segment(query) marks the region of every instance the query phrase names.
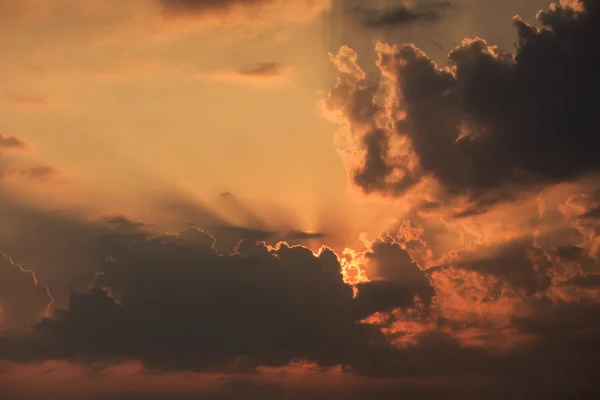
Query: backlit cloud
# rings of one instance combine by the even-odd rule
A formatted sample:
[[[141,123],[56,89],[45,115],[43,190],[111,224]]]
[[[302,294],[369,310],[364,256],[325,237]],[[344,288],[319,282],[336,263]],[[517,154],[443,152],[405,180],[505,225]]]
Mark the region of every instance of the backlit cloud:
[[[392,46],[382,43],[376,44],[380,82],[367,81],[351,49],[343,47],[333,60],[342,73],[338,83],[325,100],[326,108],[341,117],[356,156],[350,166],[354,183],[364,191],[399,197],[427,177],[433,177],[450,196],[465,196],[473,202],[467,214],[480,212],[500,201],[506,201],[534,188],[578,179],[583,176],[597,173],[600,166],[594,149],[599,145],[595,132],[600,124],[593,109],[594,99],[599,90],[599,65],[595,55],[600,47],[599,12],[595,1],[581,3],[564,1],[537,15],[543,29],[532,27],[517,16],[514,21],[518,36],[516,53],[505,53],[480,38],[466,39],[450,53],[447,66],[439,67],[423,52],[413,45]]]
[[[194,1],[140,0],[112,8],[118,1],[27,0],[27,4],[0,0],[32,18],[31,29],[47,23],[48,8],[58,20],[79,24],[50,37],[53,44],[76,31],[87,52],[59,47],[51,65],[68,52],[78,64],[62,73],[105,70],[119,80],[94,80],[94,85],[32,84],[6,93],[42,93],[71,105],[35,113],[40,120],[30,124],[31,111],[12,107],[3,132],[22,132],[23,138],[0,135],[0,394],[11,399],[261,399],[434,400],[599,398],[596,362],[600,359],[600,201],[596,131],[600,125],[594,109],[600,80],[598,57],[599,1],[563,1],[539,14],[542,30],[514,18],[518,41],[515,53],[505,53],[478,38],[462,40],[443,68],[414,45],[376,44],[376,71],[364,67],[364,48],[344,46],[330,58],[340,75],[322,102],[324,113],[339,125],[336,144],[344,164],[330,147],[331,138],[308,120],[321,93],[305,79],[320,69],[312,59],[303,64],[301,47],[249,41],[224,49],[239,36],[221,38],[222,30],[182,35],[175,41],[124,41],[87,45],[89,21],[102,28],[107,20],[137,28],[142,14],[153,28],[191,24],[194,29],[234,24],[242,31],[270,37],[271,31],[246,30],[243,24],[285,26],[317,16],[330,2],[267,0]],[[330,7],[332,18],[362,17],[387,27],[433,19],[438,30],[446,2],[428,1],[395,2],[403,7],[354,12],[357,2],[345,0]],[[265,90],[222,82],[281,83],[290,77],[294,65],[294,83]],[[289,41],[317,35],[309,23]],[[64,185],[43,185],[56,180],[57,172],[74,177]],[[363,192],[347,197],[344,176]],[[280,109],[275,93],[295,101]],[[82,151],[84,138],[99,156]],[[123,53],[133,57],[118,68]],[[298,152],[298,162],[284,160]],[[201,37],[206,48],[195,48]]]

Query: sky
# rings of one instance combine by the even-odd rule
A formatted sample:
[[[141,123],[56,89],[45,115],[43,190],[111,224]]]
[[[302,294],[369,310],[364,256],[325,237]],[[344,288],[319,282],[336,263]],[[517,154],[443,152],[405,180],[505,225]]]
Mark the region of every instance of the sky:
[[[596,0],[372,0],[0,0],[0,397],[7,400],[236,399],[285,400],[326,399],[596,399],[600,392],[595,371],[600,358],[600,123],[595,99],[600,91],[600,1]]]

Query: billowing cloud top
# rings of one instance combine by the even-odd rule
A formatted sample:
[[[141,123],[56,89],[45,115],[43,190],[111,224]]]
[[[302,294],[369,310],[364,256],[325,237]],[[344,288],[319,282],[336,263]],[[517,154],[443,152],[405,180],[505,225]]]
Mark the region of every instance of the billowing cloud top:
[[[413,45],[389,46],[380,42],[376,48],[381,81],[373,84],[365,79],[352,49],[344,48],[332,59],[342,73],[340,82],[328,96],[326,107],[343,118],[359,155],[353,162],[352,180],[365,192],[377,192],[387,195],[401,195],[428,177],[433,177],[450,196],[466,196],[475,202],[472,212],[501,200],[516,196],[519,192],[546,185],[574,180],[599,171],[597,149],[600,144],[597,133],[600,124],[595,111],[595,98],[600,89],[598,52],[600,48],[599,11],[596,1],[572,2],[563,1],[537,16],[544,28],[538,29],[515,17],[514,22],[518,35],[516,53],[504,53],[481,38],[467,39],[450,53],[448,65],[440,68],[423,52]]]

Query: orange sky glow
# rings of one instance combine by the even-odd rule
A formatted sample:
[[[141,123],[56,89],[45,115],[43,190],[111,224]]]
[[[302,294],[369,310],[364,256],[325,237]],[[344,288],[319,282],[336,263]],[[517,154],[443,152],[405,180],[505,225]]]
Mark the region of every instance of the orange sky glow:
[[[598,398],[600,390],[593,371],[600,358],[600,201],[599,119],[595,104],[600,86],[600,2],[596,0],[373,0],[0,0],[0,353],[0,399],[275,399],[519,399]]]

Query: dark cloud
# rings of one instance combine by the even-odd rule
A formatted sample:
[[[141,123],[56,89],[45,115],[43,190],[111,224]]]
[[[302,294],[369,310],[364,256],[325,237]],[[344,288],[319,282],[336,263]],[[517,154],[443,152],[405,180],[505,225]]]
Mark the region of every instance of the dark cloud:
[[[305,240],[320,239],[326,237],[326,234],[321,232],[315,232],[295,231],[290,231],[286,236],[286,238],[290,239]]]
[[[14,169],[14,171],[17,175],[25,177],[36,180],[44,180],[49,178],[57,174],[57,170],[51,166],[43,165],[31,167],[23,167]]]
[[[34,322],[39,321],[51,303],[52,299],[48,292],[47,288],[37,282],[34,272],[25,270],[23,267],[13,262],[11,258],[0,251],[0,332],[11,330],[19,330],[28,329]]]
[[[364,26],[371,28],[382,28],[403,26],[422,21],[438,21],[442,16],[439,11],[447,8],[451,5],[451,1],[432,1],[419,3],[415,6],[401,4],[385,10],[381,10],[359,6],[355,7],[355,12],[362,16]]]
[[[368,266],[368,274],[370,279],[375,282],[379,281],[392,282],[396,284],[396,291],[404,291],[406,297],[412,299],[417,296],[426,303],[430,303],[435,292],[430,282],[421,269],[405,249],[396,242],[390,236],[384,236],[374,240],[371,245],[371,249],[365,253],[366,262]]]
[[[423,52],[411,44],[392,48],[381,44],[377,47],[381,72],[395,85],[386,104],[378,100],[386,87],[366,91],[364,77],[348,69],[327,100],[330,107],[344,113],[358,137],[356,142],[366,155],[354,167],[354,182],[366,192],[400,195],[427,176],[434,176],[450,195],[468,196],[475,204],[466,212],[471,215],[485,210],[497,202],[515,198],[520,193],[545,185],[576,180],[586,175],[597,173],[600,168],[598,155],[600,119],[595,111],[595,99],[600,91],[600,12],[597,1],[556,3],[537,16],[544,28],[538,30],[515,17],[514,23],[518,34],[515,54],[504,53],[479,38],[466,40],[450,53],[448,67],[440,68]],[[406,117],[392,121],[396,129],[383,130],[377,122],[386,110]],[[409,139],[411,155],[399,156],[400,149],[392,144],[392,139],[401,144],[400,138]],[[335,60],[339,67],[342,59],[348,61],[351,50],[345,49]],[[341,101],[342,95],[351,97]]]
[[[600,207],[596,207],[588,211],[581,216],[583,218],[596,219],[600,219]]]
[[[262,229],[236,226],[232,225],[224,225],[220,226],[210,226],[203,228],[216,238],[219,245],[219,249],[223,249],[223,251],[228,252],[231,250],[242,240],[248,241],[250,243],[255,243],[260,241],[275,240],[279,236],[277,232]]]
[[[144,223],[131,220],[124,216],[114,216],[105,218],[105,222],[110,225],[113,226],[122,231],[127,231],[131,232],[138,231],[146,225]]]
[[[531,295],[539,291],[543,292],[550,286],[551,280],[548,274],[551,264],[544,257],[544,253],[530,242],[514,242],[495,248],[486,247],[475,254],[462,257],[460,261],[451,264],[455,267],[475,271],[481,274],[497,277],[514,286],[526,290]]]
[[[17,149],[21,150],[25,149],[25,143],[19,139],[13,136],[7,136],[0,133],[0,150],[7,149]]]
[[[291,0],[283,2],[280,0],[155,0],[163,10],[167,16],[179,16],[184,15],[207,16],[221,15],[234,16],[240,16],[240,14],[254,18],[261,19],[260,13],[265,10],[281,9],[279,11],[293,10],[298,13],[307,15],[296,15],[292,17],[304,17],[314,15],[316,11],[320,11],[325,9],[330,5],[330,0]]]
[[[14,261],[28,270],[35,271],[37,278],[41,283],[50,287],[58,306],[66,306],[70,290],[86,290],[93,278],[101,258],[96,242],[97,238],[104,233],[110,232],[110,227],[99,222],[87,221],[75,212],[55,212],[33,208],[6,195],[2,201],[0,232],[0,250],[11,256]]]
[[[238,72],[238,74],[243,76],[250,77],[279,77],[285,75],[288,70],[286,66],[276,62],[265,62],[257,65],[241,69]]]
[[[183,12],[201,13],[215,11],[224,11],[229,9],[232,7],[240,6],[244,7],[252,6],[252,7],[274,3],[274,0],[157,0],[167,11],[176,13]]]
[[[393,352],[377,326],[356,323],[361,319],[381,309],[403,307],[411,304],[414,290],[410,281],[404,282],[400,279],[380,291],[380,284],[364,283],[358,286],[359,298],[353,299],[353,289],[343,282],[340,263],[332,251],[324,249],[317,255],[303,247],[290,247],[284,244],[271,251],[262,244],[240,243],[236,254],[220,256],[214,248],[214,237],[191,227],[177,235],[150,236],[144,233],[103,235],[100,240],[104,260],[90,292],[71,295],[68,309],[56,311],[54,316],[37,324],[32,334],[21,338],[17,343],[5,342],[0,353],[18,359],[37,357],[68,359],[108,360],[123,357],[143,360],[148,366],[163,369],[192,369],[205,370],[229,368],[236,364],[241,369],[262,365],[284,365],[296,359],[304,359],[324,365],[356,365],[364,363],[366,358],[378,357],[382,349]]]
[[[360,257],[372,281],[357,284],[358,296],[343,280],[341,260],[327,247],[316,254],[306,248],[281,244],[274,248],[243,240],[232,255],[220,255],[215,249],[215,238],[199,229],[189,228],[176,235],[151,235],[143,231],[103,233],[98,240],[100,265],[91,289],[72,293],[68,307],[34,325],[32,331],[18,336],[0,336],[0,357],[22,363],[61,359],[94,366],[99,361],[139,360],[155,373],[177,370],[216,371],[238,374],[255,371],[260,366],[280,367],[297,360],[315,362],[322,367],[342,365],[343,374],[421,380],[425,386],[387,385],[380,398],[409,394],[414,398],[429,398],[436,393],[446,393],[446,397],[473,398],[494,394],[500,399],[527,392],[527,397],[551,399],[551,392],[588,394],[598,390],[590,369],[600,348],[596,333],[600,332],[598,304],[593,297],[552,299],[541,295],[549,285],[536,279],[554,269],[553,277],[563,273],[558,261],[583,263],[589,258],[583,248],[568,246],[531,254],[531,243],[514,243],[490,252],[489,258],[461,257],[454,267],[481,276],[495,276],[502,282],[537,293],[517,299],[533,312],[516,314],[508,308],[502,311],[503,324],[493,329],[495,314],[486,315],[485,305],[497,303],[506,295],[487,281],[484,288],[470,288],[467,274],[455,276],[457,286],[449,294],[440,289],[444,283],[430,271],[422,271],[402,245],[386,234],[372,241]],[[465,345],[463,335],[478,341],[488,342],[507,329],[510,337],[535,338],[516,347],[493,352],[486,346]],[[596,289],[598,266],[594,265],[582,275],[563,274],[565,278],[556,288]],[[371,399],[372,391],[339,394],[343,398]],[[390,314],[379,321],[357,322],[376,313]],[[548,266],[536,271],[531,260],[548,259]],[[263,394],[275,397],[290,391],[266,388]],[[127,217],[113,217],[110,222],[119,225],[132,223]],[[459,296],[465,303],[443,302],[446,295]],[[392,342],[410,337],[409,346],[393,346]],[[462,304],[480,306],[464,313]],[[429,384],[440,378],[455,384]],[[310,394],[316,398],[323,394],[317,389]]]

